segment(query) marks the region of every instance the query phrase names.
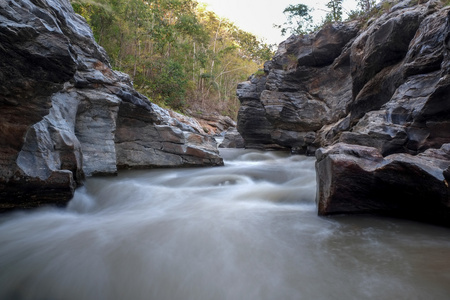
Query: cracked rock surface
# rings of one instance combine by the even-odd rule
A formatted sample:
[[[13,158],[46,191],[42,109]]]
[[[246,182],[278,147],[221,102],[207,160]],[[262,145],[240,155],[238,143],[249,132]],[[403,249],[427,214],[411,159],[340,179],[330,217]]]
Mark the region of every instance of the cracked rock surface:
[[[112,70],[105,52],[94,40],[91,30],[83,18],[74,12],[68,0],[9,0],[0,2],[0,211],[16,208],[26,208],[49,204],[63,205],[72,198],[75,188],[81,184],[85,176],[117,174],[119,168],[135,168],[222,165],[215,140],[170,116],[168,112],[149,102],[147,98],[135,91],[128,75]]]

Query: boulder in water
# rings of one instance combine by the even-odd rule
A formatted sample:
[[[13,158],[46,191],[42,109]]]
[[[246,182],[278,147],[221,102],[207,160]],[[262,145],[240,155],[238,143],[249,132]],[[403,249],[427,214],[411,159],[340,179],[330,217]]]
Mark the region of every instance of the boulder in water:
[[[441,149],[430,149],[419,155],[415,156],[408,154],[393,154],[386,157],[382,156],[378,149],[371,147],[339,143],[332,146],[318,150],[316,166],[317,174],[317,200],[319,215],[325,215],[347,213],[374,213],[400,217],[404,217],[450,226],[450,199],[449,176],[448,172],[450,165],[450,144],[445,144]]]

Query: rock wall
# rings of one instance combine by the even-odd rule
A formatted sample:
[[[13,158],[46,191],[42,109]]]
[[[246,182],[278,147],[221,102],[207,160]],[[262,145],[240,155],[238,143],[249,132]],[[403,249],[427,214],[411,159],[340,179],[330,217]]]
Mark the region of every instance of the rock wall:
[[[0,211],[18,207],[33,207],[48,203],[65,204],[73,195],[75,188],[82,183],[85,176],[115,174],[119,168],[221,165],[223,160],[219,157],[216,142],[192,127],[182,123],[135,91],[128,76],[111,69],[107,56],[103,49],[95,43],[91,30],[83,18],[75,14],[68,0],[10,0],[0,2]]]
[[[412,0],[395,3],[383,14],[364,23],[356,21],[329,25],[313,35],[292,37],[281,44],[272,61],[266,63],[263,76],[253,76],[238,86],[238,93],[241,103],[238,120],[238,130],[244,138],[247,148],[286,148],[299,153],[316,154],[318,179],[317,203],[320,214],[378,212],[427,220],[450,225],[450,192],[448,182],[450,159],[448,148],[450,141],[450,58],[450,30],[449,7],[443,7],[440,1],[428,0],[414,5]]]

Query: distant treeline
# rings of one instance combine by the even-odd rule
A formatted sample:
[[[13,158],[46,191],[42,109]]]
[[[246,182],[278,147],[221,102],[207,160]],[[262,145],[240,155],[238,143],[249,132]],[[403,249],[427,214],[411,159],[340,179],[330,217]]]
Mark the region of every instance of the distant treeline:
[[[136,89],[148,97],[151,101],[163,106],[182,111],[188,109],[198,112],[203,110],[214,111],[234,117],[239,106],[235,93],[237,83],[244,80],[262,66],[263,62],[270,59],[273,54],[271,46],[263,42],[253,35],[238,28],[229,20],[221,18],[193,0],[72,0],[72,5],[77,13],[81,14],[89,23],[99,44],[104,47],[110,57],[113,68],[128,73],[132,78]]]

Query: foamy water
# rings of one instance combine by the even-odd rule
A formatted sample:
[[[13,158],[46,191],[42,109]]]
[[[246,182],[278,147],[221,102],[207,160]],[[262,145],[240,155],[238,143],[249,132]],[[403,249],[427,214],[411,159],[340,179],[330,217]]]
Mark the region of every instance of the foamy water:
[[[42,209],[29,213],[20,213],[0,217],[0,299],[64,300],[81,299],[103,300],[144,299],[166,300],[240,299],[450,299],[450,229],[406,221],[364,216],[321,218],[316,214],[314,159],[275,152],[224,149],[225,167],[197,169],[176,169],[124,172],[113,178],[91,178],[77,193],[66,209]]]

